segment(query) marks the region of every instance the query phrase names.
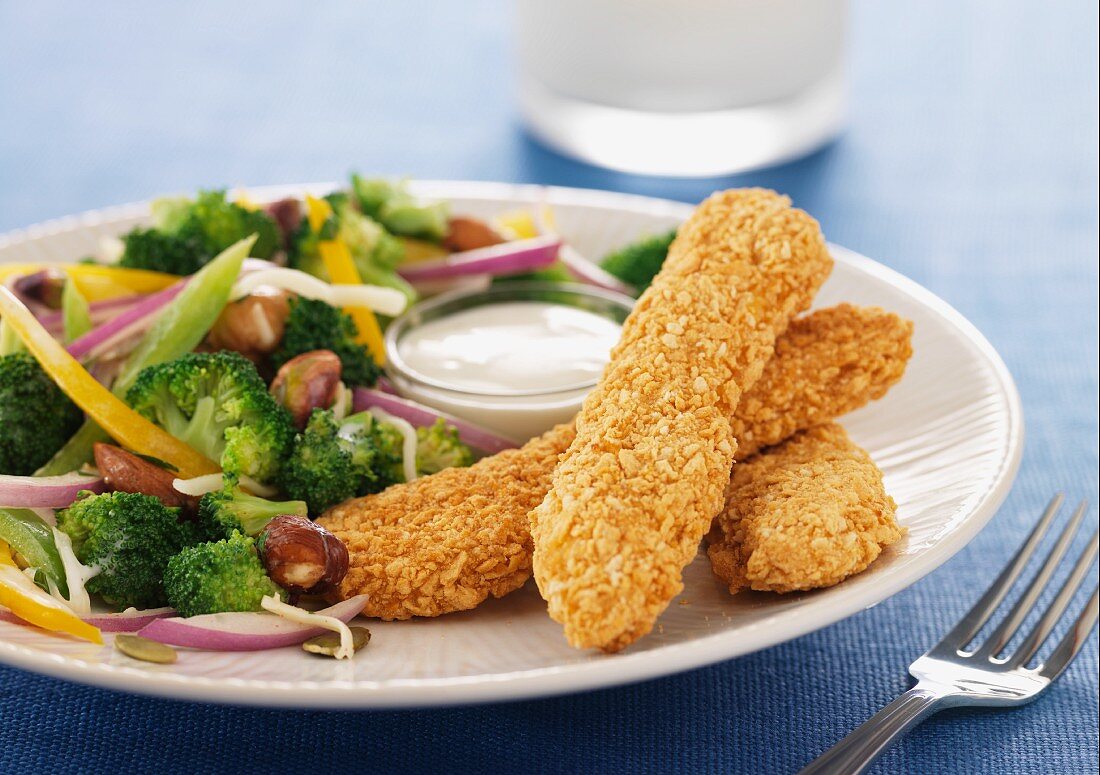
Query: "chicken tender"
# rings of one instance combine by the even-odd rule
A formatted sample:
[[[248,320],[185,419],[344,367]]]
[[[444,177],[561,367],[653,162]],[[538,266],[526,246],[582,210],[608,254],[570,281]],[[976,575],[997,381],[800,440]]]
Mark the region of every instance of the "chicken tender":
[[[785,334],[777,340],[775,354],[766,367],[759,382],[745,394],[731,422],[738,445],[737,459],[744,460],[762,447],[776,444],[799,430],[832,420],[883,396],[901,377],[912,354],[912,323],[878,308],[861,308],[848,304],[816,311],[792,322]]]
[[[452,469],[335,507],[319,521],[339,536],[351,549],[351,567],[339,592],[345,597],[368,593],[366,615],[390,619],[439,615],[472,608],[490,596],[499,597],[521,587],[531,575],[531,541],[526,514],[545,498],[554,466],[575,435],[573,425],[563,425],[517,449],[489,457],[468,468]],[[797,319],[779,340],[759,382],[743,397],[732,424],[740,435],[738,455],[749,456],[762,446],[778,443],[793,432],[859,407],[882,394],[902,376],[910,351],[911,324],[889,313],[843,305]]]
[[[722,503],[737,445],[730,420],[744,391],[753,387],[773,353],[775,342],[795,314],[807,308],[833,265],[816,221],[772,191],[738,190],[717,193],[701,204],[679,231],[662,269],[624,324],[623,335],[599,384],[587,398],[576,420],[577,434],[555,470],[547,497],[531,514],[534,575],[551,617],[562,624],[568,642],[575,647],[617,651],[652,630],[656,618],[683,588],[681,576]]]
[[[881,472],[865,451],[853,443],[838,424],[823,424],[800,433],[734,467],[725,505],[709,536],[708,554],[715,575],[729,586],[731,594],[746,588],[761,591],[790,592],[831,586],[867,568],[885,548],[904,535],[895,518],[896,504],[884,489]]]

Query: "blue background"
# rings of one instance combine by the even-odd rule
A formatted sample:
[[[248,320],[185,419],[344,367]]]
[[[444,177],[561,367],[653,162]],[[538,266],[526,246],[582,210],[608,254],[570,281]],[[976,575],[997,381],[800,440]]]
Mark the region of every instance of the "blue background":
[[[470,2],[22,3],[0,0],[0,231],[66,213],[203,186],[341,179],[349,169],[427,177],[529,181],[621,190],[696,201],[715,188],[752,183],[782,189],[821,220],[828,237],[909,274],[963,311],[999,349],[1019,383],[1027,419],[1027,447],[1018,482],[1001,513],[972,544],[936,573],[876,608],[783,646],[688,674],[629,687],[552,700],[444,711],[337,714],[243,710],[128,697],[0,668],[0,771],[195,772],[235,769],[328,772],[343,764],[373,770],[790,772],[908,686],[904,666],[931,643],[994,575],[1054,489],[1097,499],[1097,11],[1096,2],[855,3],[852,30],[853,103],[850,129],[839,142],[800,163],[732,179],[675,181],[617,175],[562,159],[528,140],[518,124],[512,95],[509,4],[500,0]],[[882,760],[878,772],[1097,772],[1097,653],[1095,633],[1081,658],[1044,700],[1015,712],[949,712],[932,719]]]

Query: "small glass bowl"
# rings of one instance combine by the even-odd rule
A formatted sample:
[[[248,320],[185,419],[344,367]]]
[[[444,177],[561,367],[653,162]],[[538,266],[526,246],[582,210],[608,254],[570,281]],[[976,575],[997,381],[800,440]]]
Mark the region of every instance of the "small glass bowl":
[[[532,389],[484,389],[452,384],[416,371],[401,356],[401,339],[419,326],[471,308],[509,302],[528,301],[548,302],[585,310],[621,324],[632,310],[634,300],[626,295],[582,284],[518,281],[477,291],[462,290],[444,294],[416,304],[391,323],[386,331],[387,375],[402,396],[473,422],[513,440],[524,441],[572,418],[580,408],[585,396],[597,384],[595,379],[546,390]]]

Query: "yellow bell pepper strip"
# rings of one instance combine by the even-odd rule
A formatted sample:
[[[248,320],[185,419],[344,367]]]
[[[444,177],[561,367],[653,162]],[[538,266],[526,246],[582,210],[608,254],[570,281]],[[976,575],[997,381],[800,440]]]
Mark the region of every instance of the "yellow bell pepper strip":
[[[500,231],[510,236],[514,239],[529,239],[539,236],[542,232],[532,210],[518,210],[501,214],[494,219],[493,224]],[[554,211],[549,204],[540,204],[539,209],[542,226],[552,233],[556,233],[557,229]]]
[[[77,617],[71,610],[35,585],[33,581],[16,566],[7,543],[0,542],[0,604],[8,608],[17,617],[29,623],[50,631],[61,632],[98,644],[104,643],[100,630]]]
[[[233,202],[241,208],[251,211],[257,211],[261,209],[261,205],[254,200],[245,189],[239,189],[234,193]]]
[[[332,284],[362,284],[362,280],[346,243],[338,237],[330,240],[319,240],[318,249]],[[385,365],[385,351],[381,329],[372,311],[363,307],[349,307],[344,310],[351,316],[358,330],[357,342],[366,345],[379,365]],[[306,195],[307,216],[311,229],[316,232],[320,232],[328,218],[334,215],[331,206],[326,200]]]
[[[177,358],[194,349],[202,340],[224,308],[243,263],[255,241],[255,235],[229,246],[190,278],[186,286],[158,315],[156,320],[129,357],[113,386],[112,392],[121,399],[142,368]],[[110,437],[92,421],[86,420],[77,433],[34,475],[49,476],[65,474],[77,469],[92,458],[93,444],[98,441],[107,441]]]
[[[180,279],[175,275],[147,270],[92,264],[12,264],[0,266],[0,282],[13,276],[28,274],[44,269],[56,269],[72,280],[86,301],[92,302],[130,295],[152,293],[168,287]]]
[[[9,289],[0,286],[0,314],[21,338],[29,350],[62,391],[107,433],[122,445],[138,453],[154,457],[176,467],[182,479],[221,471],[215,463],[141,416],[103,386],[53,338],[35,317]]]
[[[493,224],[499,231],[516,239],[528,239],[538,236],[539,232],[532,213],[526,210],[503,213],[494,219]]]

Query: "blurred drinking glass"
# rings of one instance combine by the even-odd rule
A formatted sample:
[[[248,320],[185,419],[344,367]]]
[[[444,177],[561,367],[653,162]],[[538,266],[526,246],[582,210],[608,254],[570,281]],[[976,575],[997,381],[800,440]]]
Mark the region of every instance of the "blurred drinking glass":
[[[831,140],[842,127],[845,107],[845,41],[847,0],[518,0],[517,14],[521,110],[532,132],[552,148],[597,165],[633,173],[678,176],[714,176],[763,167],[805,155]]]

